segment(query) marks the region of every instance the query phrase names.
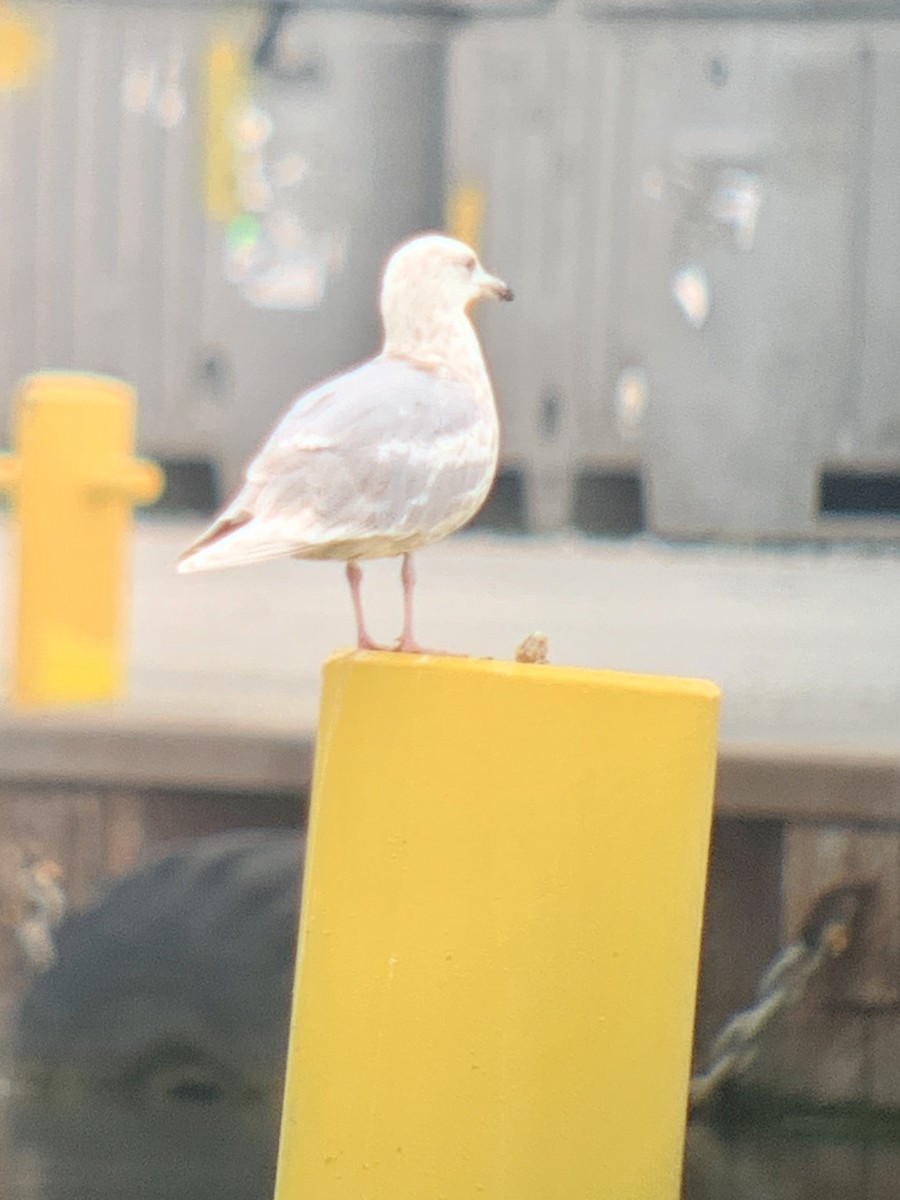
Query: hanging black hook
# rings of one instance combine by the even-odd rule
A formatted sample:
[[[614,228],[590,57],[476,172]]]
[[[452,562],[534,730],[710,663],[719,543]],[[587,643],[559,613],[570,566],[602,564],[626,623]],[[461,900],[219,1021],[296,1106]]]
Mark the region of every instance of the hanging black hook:
[[[282,28],[287,17],[299,8],[299,4],[294,0],[271,0],[264,10],[263,26],[252,55],[252,63],[255,70],[270,71],[276,66],[278,42]]]

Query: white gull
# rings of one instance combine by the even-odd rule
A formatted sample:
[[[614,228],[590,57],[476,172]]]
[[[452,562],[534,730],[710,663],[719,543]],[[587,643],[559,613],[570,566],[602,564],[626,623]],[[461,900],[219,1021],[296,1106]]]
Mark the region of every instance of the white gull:
[[[362,608],[360,559],[403,556],[404,627],[394,649],[421,652],[413,636],[413,552],[467,524],[483,504],[496,474],[500,428],[491,383],[469,311],[480,297],[513,298],[509,286],[486,272],[469,246],[441,234],[423,234],[403,243],[390,256],[383,275],[380,300],[385,342],[379,355],[297,397],[246,469],[244,486],[211,525],[179,558],[180,572],[222,568],[285,556],[346,561],[360,649],[382,649],[367,635]]]

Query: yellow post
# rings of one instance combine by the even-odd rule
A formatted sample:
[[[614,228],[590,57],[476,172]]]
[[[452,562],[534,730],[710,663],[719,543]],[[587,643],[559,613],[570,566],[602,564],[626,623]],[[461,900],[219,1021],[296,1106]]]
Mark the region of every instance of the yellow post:
[[[123,680],[125,558],[132,504],[151,502],[161,491],[164,479],[157,465],[133,458],[135,394],[124,382],[103,376],[48,371],[25,378],[16,397],[13,422],[14,455],[0,458],[0,486],[12,492],[16,534],[18,592],[16,642],[12,700],[25,706],[109,698],[121,691]]]
[[[331,659],[325,672],[276,1197],[287,1200],[677,1200],[679,1183],[714,770],[718,691],[706,682],[479,660],[354,653]]]

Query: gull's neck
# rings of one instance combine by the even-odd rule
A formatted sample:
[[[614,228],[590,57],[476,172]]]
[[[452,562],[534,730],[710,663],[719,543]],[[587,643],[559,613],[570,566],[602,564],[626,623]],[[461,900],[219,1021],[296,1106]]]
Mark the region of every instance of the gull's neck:
[[[450,313],[442,312],[438,319],[433,309],[398,313],[386,306],[383,314],[385,333],[383,355],[410,361],[426,370],[479,383],[487,382],[487,372],[479,340],[468,315],[461,309]]]

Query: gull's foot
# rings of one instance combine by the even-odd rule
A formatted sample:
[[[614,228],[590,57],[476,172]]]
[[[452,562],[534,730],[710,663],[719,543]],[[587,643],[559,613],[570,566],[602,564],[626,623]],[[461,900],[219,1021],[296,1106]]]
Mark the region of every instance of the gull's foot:
[[[450,656],[451,652],[422,646],[413,639],[402,635],[393,645],[392,650],[396,652],[440,656]]]
[[[389,652],[397,648],[397,646],[390,646],[378,643],[373,640],[366,635],[364,635],[358,638],[357,647],[358,650],[363,650]]]

